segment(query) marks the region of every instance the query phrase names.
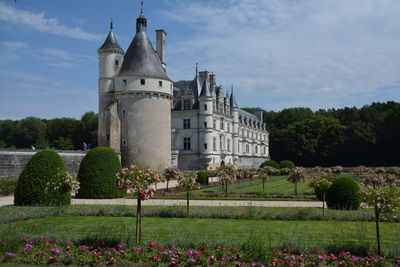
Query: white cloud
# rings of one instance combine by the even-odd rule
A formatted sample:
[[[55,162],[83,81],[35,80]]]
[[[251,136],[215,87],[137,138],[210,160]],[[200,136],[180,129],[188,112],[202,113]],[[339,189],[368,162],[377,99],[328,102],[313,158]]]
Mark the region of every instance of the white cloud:
[[[169,18],[191,27],[191,34],[169,45],[169,64],[170,75],[175,79],[186,79],[193,76],[194,62],[199,61],[202,68],[207,68],[215,72],[219,81],[227,88],[232,82],[237,90],[239,105],[260,106],[269,109],[280,109],[289,106],[308,106],[316,109],[347,105],[361,105],[370,103],[372,96],[400,101],[399,94],[389,90],[382,91],[382,88],[389,86],[399,89],[400,65],[400,1],[394,0],[376,1],[372,0],[300,1],[288,1],[274,0],[268,1],[229,0],[223,1],[200,2],[176,1],[174,11],[164,13]]]
[[[90,33],[78,27],[70,27],[61,23],[57,18],[46,18],[44,13],[37,13],[25,10],[19,10],[12,6],[8,5],[4,2],[0,2],[0,20],[14,25],[21,26],[27,26],[33,29],[41,32],[64,36],[82,40],[93,40],[97,41],[102,39],[102,36]]]

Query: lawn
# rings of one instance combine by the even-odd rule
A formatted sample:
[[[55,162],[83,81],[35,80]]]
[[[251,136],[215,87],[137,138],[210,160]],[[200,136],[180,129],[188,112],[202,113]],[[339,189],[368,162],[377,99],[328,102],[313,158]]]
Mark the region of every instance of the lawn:
[[[300,248],[309,247],[319,247],[323,248],[336,247],[365,247],[374,245],[375,231],[373,222],[282,221],[258,220],[251,220],[176,218],[143,218],[143,241],[153,241],[164,244],[173,244],[187,246],[201,242],[206,242],[210,244],[239,245],[252,240],[273,247],[292,246]],[[134,233],[135,219],[127,217],[102,217],[62,216],[35,219],[15,222],[3,225],[0,230],[0,239],[8,240],[26,236],[33,237],[48,237],[60,240],[68,240],[77,241],[85,239],[96,239],[113,240],[132,243],[132,238]],[[400,225],[396,223],[381,223],[381,229],[383,245],[383,251],[400,254]]]

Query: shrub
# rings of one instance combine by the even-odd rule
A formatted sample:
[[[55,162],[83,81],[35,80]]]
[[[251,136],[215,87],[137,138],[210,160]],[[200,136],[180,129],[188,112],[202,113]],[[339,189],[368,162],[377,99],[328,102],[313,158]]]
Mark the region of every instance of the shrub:
[[[209,183],[208,179],[209,177],[209,173],[206,171],[201,171],[197,172],[197,177],[196,182],[200,184],[201,185],[208,185]]]
[[[315,194],[316,196],[319,201],[323,201],[323,189],[319,188],[320,187],[316,187],[314,188]],[[328,177],[323,177],[330,182],[333,182],[335,179],[336,178]]]
[[[17,179],[13,179],[9,178],[8,179],[4,179],[0,180],[0,196],[8,196],[13,194],[15,190],[17,182]]]
[[[60,156],[55,151],[42,151],[35,154],[28,162],[19,176],[14,195],[14,201],[15,205],[47,205],[70,204],[71,198],[71,193],[70,195],[71,188],[67,186],[63,186],[60,190],[52,190],[55,188],[48,188],[55,184],[60,177],[60,175],[67,177],[66,167]]]
[[[279,167],[282,169],[283,168],[287,168],[291,169],[295,168],[295,164],[292,161],[288,160],[283,160],[279,163]]]
[[[270,166],[275,168],[276,169],[280,169],[280,167],[278,163],[276,161],[272,160],[270,160],[263,162],[260,166],[260,168],[262,168],[266,166]]]
[[[331,186],[328,191],[326,200],[328,207],[332,209],[351,210],[355,210],[359,208],[360,204],[359,187],[357,183],[352,179],[347,177],[338,178],[333,180]]]
[[[122,197],[126,195],[126,190],[117,188],[116,183],[116,173],[122,170],[121,164],[117,155],[111,148],[105,147],[100,147],[89,150],[80,165],[78,173],[78,180],[80,183],[80,188],[77,195],[78,198],[93,198],[97,199],[116,198]]]

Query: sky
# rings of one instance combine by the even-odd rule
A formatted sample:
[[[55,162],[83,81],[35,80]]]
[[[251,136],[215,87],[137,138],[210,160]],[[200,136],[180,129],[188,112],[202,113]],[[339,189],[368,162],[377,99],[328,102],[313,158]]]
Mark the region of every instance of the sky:
[[[213,71],[218,81],[227,92],[233,86],[236,99],[240,107],[260,107],[264,109],[277,111],[292,107],[308,107],[314,110],[368,105],[373,102],[400,101],[400,1],[396,0],[214,0],[144,0],[144,13],[148,21],[148,34],[155,48],[155,29],[164,29],[167,33],[167,73],[173,81],[194,79],[196,61],[200,70]],[[110,20],[114,22],[114,31],[122,48],[126,50],[135,34],[135,21],[140,12],[140,0],[87,0],[83,1],[59,0],[0,0],[0,119],[19,119],[30,116],[42,118],[69,117],[80,118],[86,111],[98,111],[98,61],[97,50],[102,44],[108,32]]]

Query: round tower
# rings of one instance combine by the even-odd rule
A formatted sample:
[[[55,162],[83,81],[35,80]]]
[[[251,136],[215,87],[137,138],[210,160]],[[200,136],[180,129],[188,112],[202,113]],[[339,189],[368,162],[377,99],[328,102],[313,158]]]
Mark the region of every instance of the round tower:
[[[115,76],[119,71],[122,64],[124,52],[122,48],[120,47],[113,31],[113,24],[111,21],[110,25],[110,29],[106,39],[102,46],[98,49],[99,63],[99,78],[98,82],[99,94],[99,114],[98,137],[98,142],[99,146],[111,146],[111,138],[110,112],[109,107],[113,102],[114,80]]]
[[[154,49],[147,34],[147,21],[142,12],[136,21],[136,33],[124,57],[122,66],[115,80],[115,97],[118,103],[118,112],[121,123],[121,155],[122,163],[125,167],[131,164],[136,164],[143,168],[150,168],[159,171],[171,165],[171,104],[173,85],[167,74],[159,55]]]
[[[213,96],[207,79],[204,80],[199,98],[199,126],[201,135],[200,136],[200,144],[201,162],[206,168],[212,161],[212,154],[214,150],[213,145]],[[198,83],[197,71],[196,68],[196,79]]]
[[[232,143],[233,147],[233,161],[235,162],[238,160],[239,156],[239,109],[234,96],[233,91],[233,85],[231,89],[230,102],[230,110],[231,114],[233,117],[233,136],[232,134],[233,139]]]

